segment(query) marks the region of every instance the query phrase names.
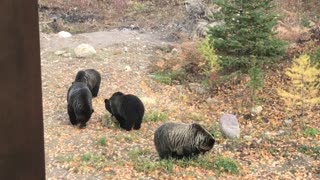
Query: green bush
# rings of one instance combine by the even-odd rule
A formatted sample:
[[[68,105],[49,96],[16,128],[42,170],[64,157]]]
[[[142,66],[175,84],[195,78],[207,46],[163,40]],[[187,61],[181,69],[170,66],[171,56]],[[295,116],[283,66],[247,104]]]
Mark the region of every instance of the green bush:
[[[200,43],[199,48],[200,53],[203,55],[206,61],[206,63],[205,72],[209,73],[213,70],[218,70],[219,68],[218,56],[216,55],[215,51],[211,45],[210,42],[209,38],[207,38],[202,42]]]
[[[157,81],[161,83],[168,84],[166,85],[171,85],[175,79],[176,80],[179,76],[183,76],[185,74],[184,70],[171,71],[169,70],[165,70],[163,71],[158,71],[152,74],[151,77]]]
[[[144,116],[144,117],[143,121],[146,122],[153,122],[164,121],[168,119],[168,117],[165,113],[158,111],[153,111],[146,113]]]
[[[220,58],[220,66],[225,70],[230,70],[235,71],[240,70],[246,72],[251,66],[252,60],[251,56],[255,56],[262,64],[278,58],[284,55],[286,43],[273,37],[274,34],[272,28],[277,24],[277,17],[272,11],[273,7],[272,0],[248,0],[244,1],[226,0],[215,0],[215,3],[221,7],[221,10],[212,16],[216,19],[225,22],[210,29],[208,33],[211,45],[213,46]]]

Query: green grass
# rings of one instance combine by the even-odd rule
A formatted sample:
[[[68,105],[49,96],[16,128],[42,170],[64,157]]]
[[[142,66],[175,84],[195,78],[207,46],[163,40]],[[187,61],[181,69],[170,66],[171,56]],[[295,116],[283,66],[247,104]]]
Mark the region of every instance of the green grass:
[[[304,132],[305,135],[310,137],[314,137],[318,135],[320,133],[318,129],[316,128],[306,128]]]
[[[316,157],[320,157],[320,146],[315,146],[313,147],[305,145],[303,145],[299,148],[299,152],[309,155]]]
[[[166,121],[168,118],[167,114],[164,113],[160,111],[151,111],[147,112],[144,116],[144,117],[143,121],[146,122],[153,122]]]
[[[163,83],[169,85],[171,85],[175,79],[176,80],[177,80],[179,76],[183,76],[185,74],[184,70],[180,70],[172,71],[167,70],[163,71],[158,71],[152,74],[151,77],[157,81],[158,82]]]
[[[99,137],[98,144],[101,146],[106,146],[106,137],[101,137],[100,139]]]
[[[237,162],[231,158],[227,158],[219,156],[218,158],[214,159],[210,156],[206,155],[203,155],[196,157],[188,159],[178,159],[180,160],[172,159],[166,159],[155,161],[149,158],[153,152],[147,149],[138,148],[130,151],[128,155],[130,159],[133,164],[135,170],[139,172],[145,172],[145,173],[154,171],[159,170],[164,172],[169,173],[173,172],[174,166],[178,166],[184,168],[190,167],[190,166],[194,167],[198,167],[209,170],[216,171],[220,174],[221,173],[227,173],[235,175],[239,174],[239,166]]]
[[[110,162],[108,162],[106,157],[102,155],[99,155],[91,153],[87,153],[80,156],[80,162],[81,160],[79,167],[80,169],[87,166],[90,166],[97,169],[101,169],[110,164]]]
[[[214,165],[214,166],[219,172],[223,172],[235,175],[239,174],[239,167],[238,163],[234,160],[230,158],[226,157],[219,157],[215,160]]]
[[[193,121],[201,122],[205,120],[205,118],[202,114],[196,113],[191,113],[189,118]]]
[[[213,124],[209,130],[209,132],[213,135],[215,139],[219,139],[223,137],[222,136],[218,123],[213,123]]]
[[[120,128],[120,125],[118,121],[113,118],[112,118],[110,113],[107,113],[102,117],[101,122],[104,126],[111,128],[116,129]]]
[[[131,143],[138,139],[136,135],[134,133],[134,132],[130,134],[120,134],[116,136],[115,137],[116,140],[119,141],[124,141],[130,143]]]

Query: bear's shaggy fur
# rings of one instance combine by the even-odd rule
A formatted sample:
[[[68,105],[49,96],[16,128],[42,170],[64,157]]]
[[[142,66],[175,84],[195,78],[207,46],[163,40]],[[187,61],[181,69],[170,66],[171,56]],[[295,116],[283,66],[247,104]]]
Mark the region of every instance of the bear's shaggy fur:
[[[72,125],[75,125],[80,124],[80,128],[85,127],[91,116],[94,111],[92,107],[92,95],[89,89],[85,83],[81,82],[73,82],[71,86],[68,90],[67,97],[67,106],[69,118]]]
[[[187,124],[175,123],[169,122],[171,123],[166,123],[162,125],[155,131],[154,138],[154,143],[157,151],[161,159],[174,158],[180,159],[183,158],[188,158],[199,155],[201,153],[203,154],[208,151],[211,150],[215,142],[213,136],[199,124],[195,123],[191,124]]]
[[[86,83],[91,92],[93,97],[97,97],[101,81],[101,76],[99,72],[94,69],[88,69],[84,70],[78,71],[77,76],[76,74],[75,82],[82,82]]]
[[[110,99],[105,99],[105,107],[117,120],[120,124],[120,127],[129,131],[133,128],[133,129],[137,130],[141,128],[141,125],[145,110],[142,101],[136,96],[129,94],[126,95],[121,92],[117,92],[112,95]]]

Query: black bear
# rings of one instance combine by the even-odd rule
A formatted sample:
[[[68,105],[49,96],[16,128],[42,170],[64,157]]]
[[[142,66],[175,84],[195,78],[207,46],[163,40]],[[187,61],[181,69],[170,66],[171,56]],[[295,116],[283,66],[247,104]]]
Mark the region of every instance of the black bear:
[[[129,94],[126,95],[121,92],[117,92],[112,95],[110,99],[105,99],[105,107],[117,120],[120,124],[120,127],[129,131],[133,128],[133,129],[137,130],[141,128],[141,125],[145,110],[142,101],[136,96]]]
[[[91,92],[93,97],[97,97],[101,81],[101,76],[99,72],[94,69],[85,69],[87,70],[82,70],[78,71],[77,76],[76,74],[75,82],[82,82],[86,83],[89,88]]]
[[[161,159],[175,158],[179,159],[184,158],[190,158],[198,155],[201,153],[203,154],[211,149],[214,145],[215,141],[212,135],[205,129],[201,125],[196,123],[191,124],[171,123],[166,123],[162,125],[155,131],[154,138],[154,143],[157,151]]]
[[[94,111],[92,107],[92,94],[86,84],[82,82],[73,82],[71,86],[68,90],[67,99],[67,106],[69,118],[72,125],[75,125],[80,124],[80,128],[85,127],[91,116]]]

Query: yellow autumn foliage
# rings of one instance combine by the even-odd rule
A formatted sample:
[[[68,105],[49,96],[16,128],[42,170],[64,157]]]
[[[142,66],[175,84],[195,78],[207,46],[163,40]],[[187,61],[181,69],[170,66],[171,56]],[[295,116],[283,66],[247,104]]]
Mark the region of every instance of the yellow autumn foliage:
[[[320,69],[318,69],[316,65],[312,65],[310,62],[310,57],[307,55],[302,55],[298,58],[294,59],[291,67],[287,69],[285,73],[290,79],[290,84],[287,90],[281,89],[277,89],[278,94],[285,102],[289,109],[297,106],[301,106],[303,112],[306,106],[311,106],[320,103],[319,88],[315,86],[320,75]]]

